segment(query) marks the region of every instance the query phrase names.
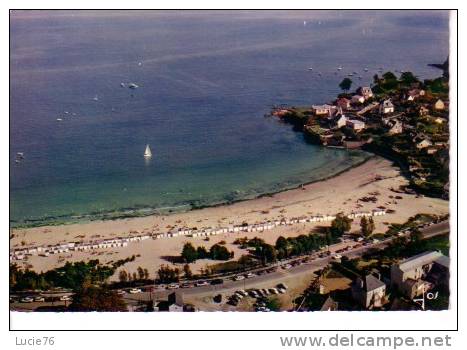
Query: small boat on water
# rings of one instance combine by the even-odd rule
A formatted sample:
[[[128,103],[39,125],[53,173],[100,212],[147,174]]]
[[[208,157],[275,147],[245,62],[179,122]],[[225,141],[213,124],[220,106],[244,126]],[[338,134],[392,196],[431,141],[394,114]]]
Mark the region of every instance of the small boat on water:
[[[341,66],[340,66],[336,69],[340,71],[344,68]]]
[[[130,83],[129,85],[128,83],[128,87],[131,89],[137,89],[139,86],[138,85],[134,83]]]
[[[94,101],[98,101],[99,99],[97,95],[93,98]]]
[[[368,72],[369,69],[368,68],[364,68],[364,71],[367,72]]]
[[[123,81],[120,85],[121,87],[125,87],[125,83]]]
[[[311,67],[309,67],[308,70],[311,71],[314,69]]]
[[[24,158],[24,153],[22,152],[17,152],[17,156],[20,158]]]
[[[150,148],[148,143],[146,146],[146,148],[144,153],[144,157],[146,158],[150,158],[152,157],[152,153]]]
[[[64,119],[60,118],[55,119],[60,122],[63,121],[63,120]]]

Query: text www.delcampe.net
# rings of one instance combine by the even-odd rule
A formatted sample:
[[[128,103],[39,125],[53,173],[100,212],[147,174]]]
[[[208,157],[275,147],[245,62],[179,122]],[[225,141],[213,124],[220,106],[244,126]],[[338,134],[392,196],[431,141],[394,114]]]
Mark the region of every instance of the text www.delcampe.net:
[[[421,336],[417,337],[409,336],[358,336],[354,334],[346,335],[335,334],[331,336],[289,336],[291,337],[280,336],[280,346],[287,347],[363,347],[367,348],[372,347],[397,349],[404,347],[441,347],[452,346],[452,337],[448,335],[442,336]]]

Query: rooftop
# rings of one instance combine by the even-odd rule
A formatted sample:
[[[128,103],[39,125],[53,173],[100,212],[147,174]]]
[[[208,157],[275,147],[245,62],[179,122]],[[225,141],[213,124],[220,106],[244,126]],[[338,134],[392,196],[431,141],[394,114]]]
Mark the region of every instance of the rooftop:
[[[436,262],[441,265],[449,267],[449,258],[445,256],[439,252],[435,251],[428,251],[430,252],[425,252],[414,256],[401,262],[399,265],[399,269],[405,272],[424,265]]]

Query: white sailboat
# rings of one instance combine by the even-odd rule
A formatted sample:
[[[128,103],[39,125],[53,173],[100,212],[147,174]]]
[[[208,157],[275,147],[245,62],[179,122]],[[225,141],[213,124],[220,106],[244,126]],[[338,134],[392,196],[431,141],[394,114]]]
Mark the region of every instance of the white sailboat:
[[[148,143],[146,146],[146,148],[144,153],[144,157],[146,158],[150,158],[152,157],[152,153],[150,148]]]

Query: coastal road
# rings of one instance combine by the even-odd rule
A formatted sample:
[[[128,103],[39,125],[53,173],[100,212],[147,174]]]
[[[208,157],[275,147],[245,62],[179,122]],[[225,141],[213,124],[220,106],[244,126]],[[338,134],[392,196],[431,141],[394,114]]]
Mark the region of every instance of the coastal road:
[[[439,223],[420,229],[425,239],[433,237],[439,235],[446,234],[450,232],[450,228],[449,221],[444,221]]]
[[[275,265],[279,267],[277,271],[261,275],[255,275],[254,277],[235,282],[231,279],[225,279],[223,284],[219,285],[211,285],[182,289],[183,295],[201,297],[222,293],[234,293],[236,290],[254,288],[271,288],[284,281],[291,278],[299,278],[305,275],[313,273],[325,267],[333,260],[332,256],[318,257],[321,252],[309,255],[310,261],[290,268],[286,270],[282,269],[279,264]],[[125,300],[130,303],[134,303],[140,301],[148,301],[152,299],[164,299],[175,290],[156,290],[153,292],[144,292],[137,294],[128,294],[124,295]],[[371,249],[382,249],[392,242],[393,238],[382,240],[366,245],[353,248],[345,252],[339,253],[343,256],[353,258],[361,256]],[[449,233],[449,221],[445,221],[419,229],[425,239]],[[352,241],[344,245],[338,244],[340,248],[356,243]],[[281,262],[281,267],[286,263]],[[410,236],[409,232],[404,236]],[[305,258],[303,257],[296,259],[299,260]]]
[[[286,262],[282,261],[276,264],[277,270],[275,271],[259,275],[239,281],[235,281],[230,278],[224,278],[224,283],[219,285],[209,285],[197,287],[180,289],[184,296],[191,297],[200,297],[209,296],[222,293],[225,294],[232,294],[236,291],[241,289],[260,288],[269,288],[274,287],[279,283],[292,279],[305,277],[325,267],[333,260],[332,256],[318,257],[324,252],[317,252],[308,256],[298,257]],[[331,246],[330,249],[334,252],[352,245],[352,248],[339,254],[352,258],[359,257],[371,249],[381,249],[388,245],[394,238],[388,238],[388,239],[371,243],[366,245],[361,245],[353,241],[349,241]],[[123,297],[128,304],[136,305],[141,301],[149,301],[155,299],[166,299],[166,297],[175,290],[156,289],[152,292],[144,292],[136,294],[125,294]],[[421,233],[425,239],[449,233],[449,221],[443,222],[420,228]],[[16,301],[10,305],[10,309],[21,311],[32,311],[39,306],[49,306],[49,303],[21,303]],[[282,266],[295,260],[302,260],[306,258],[310,261],[293,266],[288,269],[283,269]],[[48,293],[27,293],[27,295],[33,295],[39,294],[49,297]],[[60,292],[58,296],[65,294],[69,295],[69,292]],[[22,295],[14,295],[17,301]],[[54,302],[55,306],[62,302]],[[153,286],[149,285],[144,288],[152,287]],[[410,236],[408,232],[405,236]]]

